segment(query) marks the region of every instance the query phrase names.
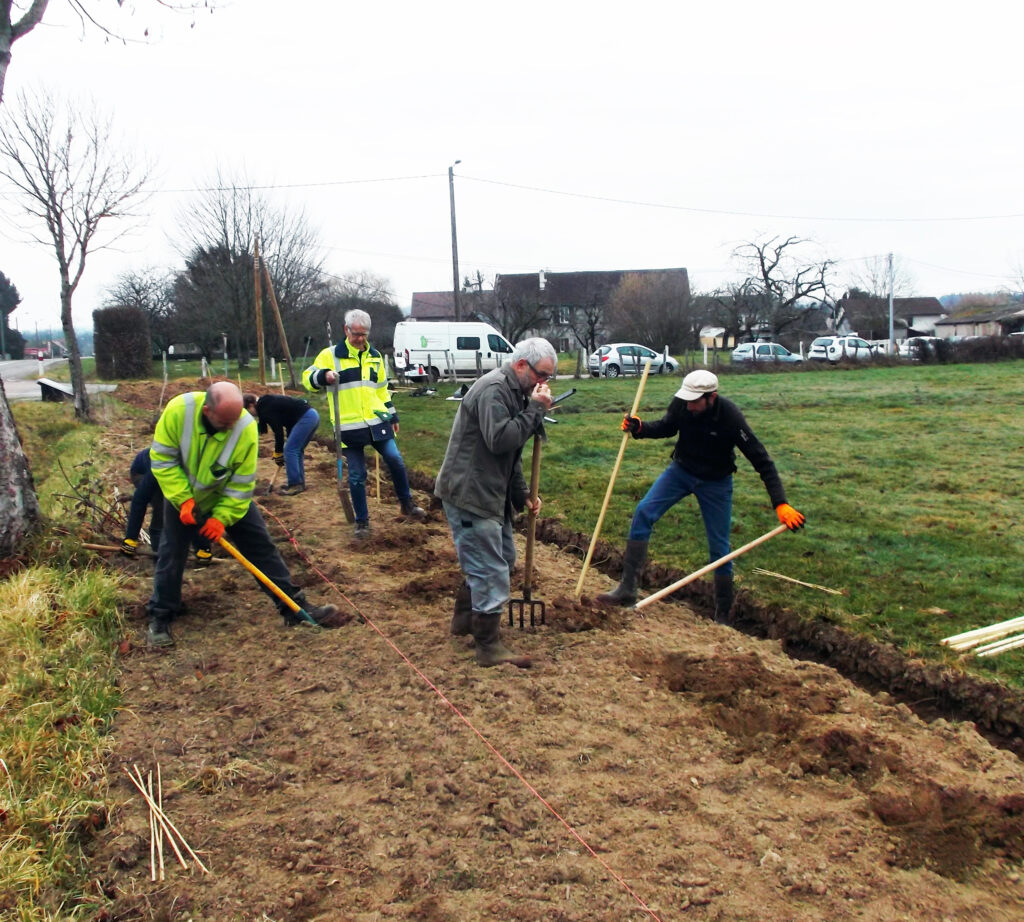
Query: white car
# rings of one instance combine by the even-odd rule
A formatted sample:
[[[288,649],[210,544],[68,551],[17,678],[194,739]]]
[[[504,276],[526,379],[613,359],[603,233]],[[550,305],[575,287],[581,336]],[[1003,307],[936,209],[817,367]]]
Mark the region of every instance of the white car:
[[[798,363],[804,360],[799,354],[793,353],[780,344],[769,342],[753,342],[741,344],[731,351],[730,361],[734,363],[765,362],[788,363]]]
[[[833,363],[837,363],[843,360],[851,360],[862,361],[872,359],[876,352],[868,341],[859,337],[850,335],[820,336],[813,340],[808,351],[807,358],[813,361],[827,361]]]
[[[588,359],[588,370],[593,377],[617,377],[621,375],[640,375],[649,358],[651,362],[650,374],[676,373],[680,364],[670,356],[666,359],[663,355],[647,347],[633,343],[614,343],[600,346]]]
[[[935,344],[941,341],[939,337],[927,336],[911,336],[899,343],[897,347],[898,356],[918,361],[933,357],[936,353]]]

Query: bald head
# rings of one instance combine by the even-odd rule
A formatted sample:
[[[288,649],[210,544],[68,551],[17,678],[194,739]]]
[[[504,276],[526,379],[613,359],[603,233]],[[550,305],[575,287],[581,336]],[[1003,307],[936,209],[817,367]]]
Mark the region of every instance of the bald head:
[[[206,419],[218,430],[227,430],[238,420],[243,408],[243,400],[242,393],[236,385],[227,381],[214,382],[207,390],[205,402],[202,411]]]

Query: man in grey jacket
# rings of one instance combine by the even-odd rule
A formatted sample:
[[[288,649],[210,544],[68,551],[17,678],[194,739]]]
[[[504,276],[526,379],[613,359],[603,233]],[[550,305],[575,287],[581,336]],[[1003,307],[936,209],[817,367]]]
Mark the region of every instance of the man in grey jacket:
[[[474,635],[476,663],[486,667],[508,662],[525,669],[531,665],[530,658],[512,653],[499,639],[500,622],[510,596],[510,576],[516,557],[512,523],[513,510],[520,512],[529,506],[534,515],[540,512],[540,499],[531,507],[521,464],[521,453],[528,440],[542,429],[543,416],[553,403],[548,381],[556,372],[557,353],[546,339],[533,338],[517,343],[508,363],[482,376],[466,393],[456,414],[446,453],[435,482],[435,495],[441,500],[449,523],[465,583],[458,593],[450,633],[458,635]]]

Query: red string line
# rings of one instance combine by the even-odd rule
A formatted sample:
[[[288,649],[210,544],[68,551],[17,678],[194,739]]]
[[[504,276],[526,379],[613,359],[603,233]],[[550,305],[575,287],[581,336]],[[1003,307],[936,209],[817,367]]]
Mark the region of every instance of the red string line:
[[[306,564],[315,573],[343,599],[360,618],[375,631],[378,635],[441,700],[452,712],[522,784],[565,829],[637,903],[644,912],[657,922],[661,922],[660,918],[614,869],[607,863],[575,829],[475,726],[458,708],[404,652],[325,574],[306,555],[290,531],[280,518],[261,504],[257,503],[262,513],[274,519],[298,555]]]

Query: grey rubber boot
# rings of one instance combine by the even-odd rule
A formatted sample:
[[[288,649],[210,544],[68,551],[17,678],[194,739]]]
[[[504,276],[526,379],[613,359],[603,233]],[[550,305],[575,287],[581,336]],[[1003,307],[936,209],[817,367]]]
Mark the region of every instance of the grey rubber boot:
[[[309,614],[318,625],[327,628],[339,626],[333,620],[338,611],[337,605],[329,604],[313,607],[309,606],[304,592],[300,592],[292,598],[297,604]],[[286,607],[278,605],[286,626],[292,626],[303,623],[308,623],[306,619]]]
[[[450,628],[450,634],[457,636],[464,636],[472,634],[472,606],[470,590],[467,583],[463,582],[458,591],[455,598],[453,615]]]
[[[597,601],[627,606],[633,605],[637,599],[639,575],[646,561],[648,546],[648,542],[641,540],[629,540],[626,544],[623,566],[623,570],[620,582],[611,592],[602,594],[597,596]]]
[[[174,641],[171,634],[170,619],[165,617],[154,616],[150,616],[146,636],[147,646],[160,648],[164,648],[174,646]]]
[[[401,511],[403,515],[415,521],[421,522],[426,519],[426,512],[410,498],[409,500],[401,503]]]
[[[716,623],[728,625],[734,623],[731,614],[734,598],[734,583],[732,573],[728,573],[718,569],[714,573],[715,605],[715,619]]]
[[[472,611],[472,631],[475,641],[475,657],[478,665],[488,667],[509,662],[519,668],[529,668],[532,664],[530,657],[518,655],[504,646],[500,638],[501,613],[484,613]]]

